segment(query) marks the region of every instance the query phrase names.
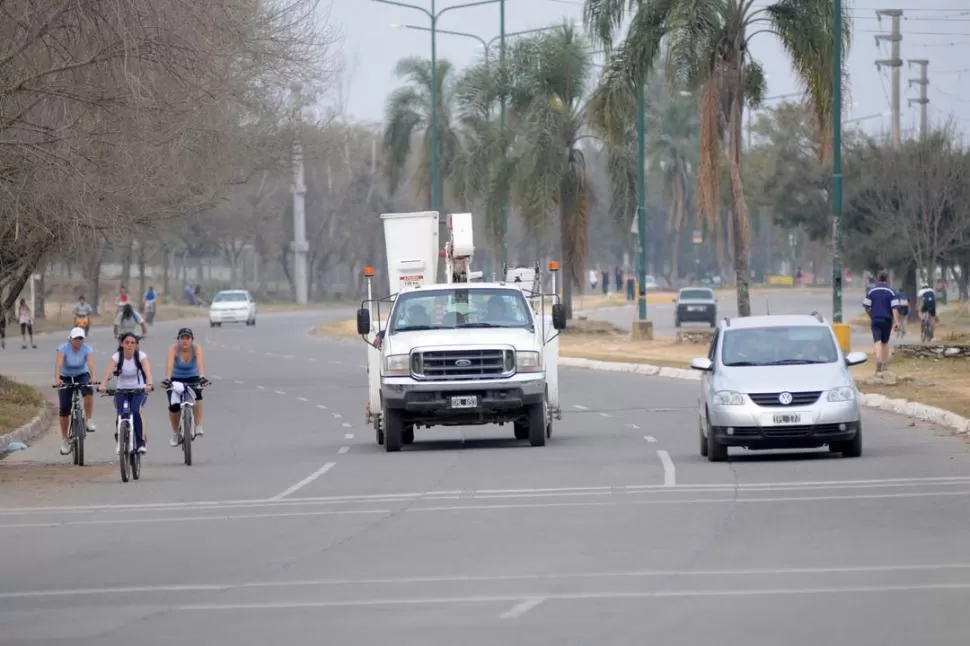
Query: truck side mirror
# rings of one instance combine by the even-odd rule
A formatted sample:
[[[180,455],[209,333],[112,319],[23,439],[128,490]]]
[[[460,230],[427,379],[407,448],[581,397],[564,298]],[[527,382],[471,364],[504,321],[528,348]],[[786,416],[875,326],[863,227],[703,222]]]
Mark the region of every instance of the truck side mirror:
[[[362,308],[357,310],[357,330],[358,334],[364,336],[370,333],[371,327],[370,311],[366,308]]]
[[[552,304],[552,320],[554,329],[558,330],[562,330],[566,328],[566,312],[563,304]]]

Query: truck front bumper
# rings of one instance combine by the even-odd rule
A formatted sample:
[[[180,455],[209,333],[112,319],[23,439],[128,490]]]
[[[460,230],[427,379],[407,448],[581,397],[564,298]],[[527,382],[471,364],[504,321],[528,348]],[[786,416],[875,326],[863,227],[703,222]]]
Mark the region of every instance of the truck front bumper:
[[[520,414],[526,406],[542,402],[546,390],[544,374],[539,373],[527,373],[500,380],[422,382],[406,377],[392,377],[382,378],[381,393],[384,404],[388,409],[400,411],[415,419],[435,419],[437,423],[481,423],[501,420]],[[477,405],[472,408],[457,408],[453,406],[453,397],[471,397],[477,397]]]

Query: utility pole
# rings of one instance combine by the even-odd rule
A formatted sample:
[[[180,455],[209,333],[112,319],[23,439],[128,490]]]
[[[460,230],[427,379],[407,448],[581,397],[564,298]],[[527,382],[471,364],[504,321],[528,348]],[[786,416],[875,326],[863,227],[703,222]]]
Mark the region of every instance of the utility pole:
[[[901,107],[900,70],[902,63],[900,56],[900,44],[902,39],[901,30],[901,18],[904,11],[897,9],[876,10],[876,14],[880,19],[884,16],[890,17],[892,22],[891,33],[887,34],[879,34],[875,36],[877,44],[884,39],[891,42],[891,59],[876,60],[877,67],[886,66],[893,68],[892,75],[892,84],[891,97],[893,118],[892,125],[892,146],[897,149],[901,146]]]
[[[296,303],[302,305],[308,304],[308,275],[307,258],[309,246],[306,240],[305,197],[306,189],[304,178],[303,152],[301,139],[302,123],[302,111],[303,105],[300,85],[296,83],[293,87],[295,98],[295,124],[296,128],[293,144],[292,156],[293,174],[292,194],[293,206],[293,240],[292,244],[293,258],[293,275]]]
[[[929,102],[927,95],[927,87],[929,83],[927,75],[927,68],[929,61],[925,59],[914,59],[908,61],[910,68],[914,65],[920,66],[920,75],[918,79],[909,79],[908,83],[910,87],[917,83],[920,87],[920,96],[916,99],[911,98],[907,100],[909,104],[917,103],[921,105],[920,112],[920,137],[923,138],[927,135],[927,105]]]

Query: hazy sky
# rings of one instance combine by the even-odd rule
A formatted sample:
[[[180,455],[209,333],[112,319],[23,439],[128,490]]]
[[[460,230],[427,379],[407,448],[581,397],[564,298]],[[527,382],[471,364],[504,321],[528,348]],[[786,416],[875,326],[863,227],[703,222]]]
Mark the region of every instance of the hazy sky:
[[[908,59],[929,59],[929,117],[931,122],[953,117],[961,129],[970,131],[970,64],[970,0],[889,0],[881,3],[874,0],[846,1],[854,20],[854,42],[848,58],[852,107],[846,119],[881,114],[890,109],[891,69],[877,69],[873,61],[890,57],[890,43],[875,44],[875,34],[890,32],[890,18],[877,19],[875,9],[902,9],[901,127],[905,138],[918,132],[919,106],[907,100],[918,96],[918,87],[909,85],[909,78],[918,78],[919,68],[905,64]],[[428,19],[423,13],[367,0],[331,0],[330,18],[341,34],[339,49],[346,63],[343,103],[352,118],[382,121],[386,97],[399,83],[393,72],[396,61],[403,56],[430,56],[430,33],[393,27],[392,23],[428,26]],[[506,32],[532,29],[567,20],[581,22],[583,0],[506,0]],[[786,55],[772,34],[756,35],[751,49],[768,74],[768,96],[781,95],[800,91]],[[499,10],[497,4],[450,11],[439,20],[439,28],[473,33],[487,40],[499,34]],[[482,44],[469,38],[438,34],[438,57],[448,58],[459,67],[470,65],[481,55]],[[877,117],[858,123],[870,131],[889,130],[890,118]],[[438,9],[463,2],[459,0],[436,0]],[[404,0],[430,9],[431,0]]]

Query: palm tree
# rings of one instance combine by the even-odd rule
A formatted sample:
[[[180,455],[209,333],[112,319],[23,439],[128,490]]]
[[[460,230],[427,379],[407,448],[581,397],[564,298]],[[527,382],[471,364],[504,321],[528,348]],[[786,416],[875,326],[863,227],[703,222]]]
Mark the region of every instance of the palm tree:
[[[593,37],[611,52],[610,62],[593,99],[612,135],[620,131],[616,124],[633,120],[636,90],[663,53],[668,83],[698,92],[700,99],[701,123],[701,157],[698,172],[698,206],[708,219],[718,221],[722,145],[726,139],[731,201],[731,219],[739,315],[750,316],[749,278],[750,220],[744,195],[741,168],[743,107],[760,105],[767,87],[762,67],[751,57],[749,45],[753,37],[766,32],[777,36],[792,60],[796,73],[804,85],[806,97],[822,137],[821,156],[827,156],[832,113],[833,77],[833,8],[831,0],[780,0],[768,6],[755,5],[754,0],[653,0],[636,3],[629,0],[585,0],[585,19]],[[627,36],[613,53],[613,37],[630,12],[634,15]],[[842,41],[847,51],[851,40],[851,19],[844,8]],[[844,84],[844,66],[839,81]]]
[[[574,285],[583,285],[590,197],[585,156],[580,146],[582,139],[589,136],[585,131],[587,101],[586,90],[591,64],[590,47],[574,28],[564,25],[561,29],[519,41],[508,51],[504,68],[491,61],[487,74],[483,64],[477,72],[466,76],[458,101],[464,112],[481,114],[481,105],[490,88],[508,101],[507,125],[504,135],[488,137],[493,143],[488,185],[477,188],[488,193],[487,203],[499,204],[498,197],[506,191],[529,228],[538,229],[548,222],[552,213],[558,211],[563,272],[563,301],[568,319],[572,317],[572,291]],[[494,154],[507,146],[507,162],[502,166]],[[498,209],[488,209],[493,216]]]
[[[432,203],[430,192],[431,182],[431,170],[430,166],[432,77],[430,60],[407,56],[397,63],[395,72],[398,77],[406,80],[407,84],[394,91],[387,100],[383,145],[387,160],[384,168],[390,191],[396,191],[412,153],[412,143],[416,132],[420,132],[424,143],[414,178],[414,190],[418,198],[426,200],[429,209]],[[439,169],[449,169],[458,155],[460,144],[452,119],[452,110],[454,103],[454,68],[449,61],[440,58],[437,62],[437,110]]]

